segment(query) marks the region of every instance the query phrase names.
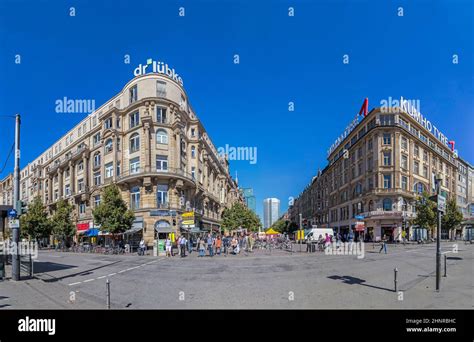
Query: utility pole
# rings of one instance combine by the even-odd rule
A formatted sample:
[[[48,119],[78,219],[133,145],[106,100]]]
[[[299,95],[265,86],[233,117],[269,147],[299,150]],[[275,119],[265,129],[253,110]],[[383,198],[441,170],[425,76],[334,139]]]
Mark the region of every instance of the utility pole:
[[[442,179],[440,174],[436,178],[436,191],[437,197],[436,195],[437,201],[437,231],[436,254],[436,291],[440,291],[441,269],[441,250],[440,246],[441,234],[441,211],[438,204],[441,191],[441,185]]]
[[[19,167],[20,161],[20,124],[21,122],[19,114],[16,114],[15,119],[16,119],[15,130],[15,150],[14,173],[14,180],[13,184],[14,188],[13,195],[14,203],[14,207],[18,213],[21,208],[18,208],[20,197],[20,171]],[[20,256],[19,252],[20,234],[20,227],[16,228],[12,228],[12,235],[14,246],[14,253],[12,256],[12,279],[16,281],[20,281]]]

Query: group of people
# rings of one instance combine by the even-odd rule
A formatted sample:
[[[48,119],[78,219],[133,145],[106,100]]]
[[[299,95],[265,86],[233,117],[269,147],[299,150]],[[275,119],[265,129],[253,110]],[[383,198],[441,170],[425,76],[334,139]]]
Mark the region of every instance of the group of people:
[[[237,255],[243,250],[250,252],[252,251],[255,241],[255,237],[251,234],[238,235],[234,234],[233,236],[223,235],[213,235],[209,233],[209,234],[197,237],[196,244],[191,235],[188,239],[183,234],[178,238],[176,242],[180,256],[185,257],[187,251],[190,255],[194,250],[194,245],[196,245],[196,250],[199,254],[199,257],[204,257],[207,252],[210,257],[223,254],[224,255],[232,254]],[[166,257],[173,257],[173,241],[168,237],[165,242]]]

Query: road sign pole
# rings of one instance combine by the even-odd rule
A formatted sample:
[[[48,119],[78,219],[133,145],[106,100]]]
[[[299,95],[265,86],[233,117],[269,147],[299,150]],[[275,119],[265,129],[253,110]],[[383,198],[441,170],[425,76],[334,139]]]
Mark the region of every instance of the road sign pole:
[[[441,250],[440,246],[441,234],[441,211],[439,205],[437,207],[437,228],[436,255],[436,291],[440,291],[441,263]],[[441,190],[441,181],[442,181],[441,177],[437,177],[436,182],[437,200],[437,204],[439,203],[439,199]]]
[[[13,202],[17,213],[20,208],[17,207],[20,199],[20,171],[19,167],[20,161],[20,115],[16,113],[15,138],[15,150],[14,173],[14,180],[13,185],[14,189],[13,194]],[[14,253],[12,256],[12,279],[16,281],[20,281],[20,256],[19,252],[20,232],[20,227],[16,228],[12,228],[12,238],[16,248],[14,248]]]

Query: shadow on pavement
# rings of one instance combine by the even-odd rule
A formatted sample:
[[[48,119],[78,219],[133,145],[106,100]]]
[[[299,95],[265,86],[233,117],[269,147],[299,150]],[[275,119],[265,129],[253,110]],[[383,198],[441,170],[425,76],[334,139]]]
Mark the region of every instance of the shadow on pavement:
[[[342,276],[335,275],[331,276],[328,276],[329,279],[336,280],[341,280],[343,283],[351,285],[359,285],[386,291],[392,292],[395,290],[391,289],[385,288],[367,284],[365,284],[366,280],[350,276]]]
[[[35,262],[34,265],[34,273],[44,273],[68,269],[76,267],[77,266],[62,264],[51,262]]]
[[[80,275],[87,275],[92,273],[92,271],[106,267],[116,264],[121,262],[122,261],[118,261],[111,263],[93,268],[74,273],[70,274],[61,277],[57,277],[51,276],[54,278],[48,279],[40,279],[46,282],[54,282],[73,277]],[[54,269],[50,269],[49,271],[60,270],[72,268],[76,267],[77,266],[65,265],[61,265],[65,267]],[[35,262],[35,269],[34,273],[46,273],[48,271],[39,272],[37,272],[36,267],[37,262],[36,264]],[[46,264],[51,264],[60,265],[62,264],[58,264],[46,262]],[[39,261],[38,264],[40,263]]]
[[[1,304],[0,302],[0,308],[3,308],[11,306],[10,304]],[[6,299],[10,298],[5,296],[0,296],[0,300]]]

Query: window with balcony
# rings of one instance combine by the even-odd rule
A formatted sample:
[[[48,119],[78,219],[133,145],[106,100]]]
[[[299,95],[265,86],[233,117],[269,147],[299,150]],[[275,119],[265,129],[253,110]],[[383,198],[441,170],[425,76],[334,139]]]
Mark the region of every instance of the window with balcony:
[[[140,158],[138,157],[134,158],[133,157],[130,161],[130,174],[136,174],[140,172]]]
[[[95,146],[99,144],[101,140],[101,136],[100,132],[96,134],[93,137],[93,145]]]
[[[140,147],[140,137],[138,133],[135,133],[130,137],[129,144],[130,153],[133,153],[139,151]]]
[[[389,198],[385,198],[383,201],[383,210],[386,211],[392,211],[392,200]]]
[[[420,182],[418,182],[414,184],[414,192],[418,194],[422,194],[426,189],[424,184]]]
[[[168,135],[166,131],[167,130],[162,129],[158,129],[156,133],[156,140],[157,144],[168,144]]]
[[[419,162],[415,161],[414,164],[414,171],[413,169],[414,174],[419,175],[420,173],[419,166]]]
[[[407,150],[408,150],[408,139],[406,137],[402,137],[401,140],[401,148]]]
[[[94,198],[94,207],[97,208],[100,204],[101,200],[101,196],[99,195],[95,195]]]
[[[167,112],[166,108],[157,106],[156,109],[156,114],[157,118],[156,119],[158,123],[162,123],[163,124],[167,123]]]
[[[130,190],[131,200],[131,208],[132,210],[139,209],[140,207],[140,189],[137,185]]]
[[[139,113],[138,111],[129,115],[129,127],[130,129],[135,127],[139,125]]]
[[[168,157],[165,155],[157,155],[156,158],[156,170],[159,171],[167,171],[168,169]]]
[[[83,179],[79,179],[78,182],[78,191],[81,192],[85,190],[85,187]]]
[[[83,202],[82,201],[79,205],[79,214],[83,214],[82,215],[86,213],[86,204]]]

